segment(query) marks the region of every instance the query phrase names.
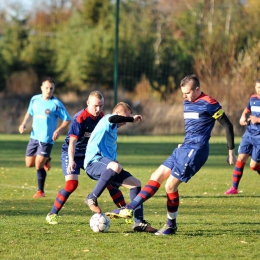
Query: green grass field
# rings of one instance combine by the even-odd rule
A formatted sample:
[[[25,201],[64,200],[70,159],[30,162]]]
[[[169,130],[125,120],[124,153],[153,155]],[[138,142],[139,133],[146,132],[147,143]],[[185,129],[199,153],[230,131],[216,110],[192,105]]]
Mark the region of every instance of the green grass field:
[[[224,137],[212,137],[210,155],[209,159],[202,169],[188,183],[180,186],[180,203],[178,221],[178,232],[175,236],[158,237],[154,235],[145,233],[133,233],[130,225],[125,224],[123,220],[111,220],[111,227],[107,233],[93,233],[89,227],[89,220],[92,214],[84,203],[84,199],[94,186],[95,182],[89,179],[82,170],[78,189],[73,193],[60,213],[59,225],[49,226],[45,221],[45,217],[50,210],[57,193],[64,186],[64,178],[61,170],[60,159],[60,149],[64,136],[55,144],[52,154],[52,167],[47,177],[46,186],[46,197],[41,199],[33,199],[32,195],[36,192],[36,174],[34,168],[24,168],[24,155],[29,136],[23,135],[0,135],[0,231],[0,259],[49,259],[112,259],[128,260],[133,259],[260,259],[259,247],[260,225],[259,209],[260,203],[259,188],[260,180],[258,174],[251,171],[247,163],[239,189],[240,194],[230,197],[222,194],[230,187],[233,167],[226,164],[227,149]],[[119,161],[125,168],[142,181],[143,185],[147,182],[151,174],[183,139],[179,136],[120,136],[118,146]],[[160,228],[166,220],[166,199],[163,185],[156,195],[144,204],[145,218],[155,227]],[[106,190],[98,201],[104,211],[114,209],[115,207]],[[128,203],[129,198],[127,189],[122,189]],[[236,139],[237,147],[240,139]]]

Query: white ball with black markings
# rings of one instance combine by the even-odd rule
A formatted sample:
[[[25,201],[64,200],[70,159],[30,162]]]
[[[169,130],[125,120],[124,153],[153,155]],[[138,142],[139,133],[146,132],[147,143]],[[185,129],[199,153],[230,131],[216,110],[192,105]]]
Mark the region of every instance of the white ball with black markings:
[[[110,227],[110,219],[102,213],[96,213],[91,217],[90,222],[90,228],[91,228],[93,232],[107,232]]]

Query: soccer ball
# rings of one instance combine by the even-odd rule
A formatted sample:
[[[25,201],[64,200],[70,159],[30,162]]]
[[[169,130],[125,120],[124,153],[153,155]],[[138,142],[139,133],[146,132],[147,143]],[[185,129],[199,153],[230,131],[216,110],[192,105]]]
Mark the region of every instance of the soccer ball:
[[[90,222],[90,228],[95,232],[107,232],[110,227],[110,219],[102,213],[96,213],[91,217]]]

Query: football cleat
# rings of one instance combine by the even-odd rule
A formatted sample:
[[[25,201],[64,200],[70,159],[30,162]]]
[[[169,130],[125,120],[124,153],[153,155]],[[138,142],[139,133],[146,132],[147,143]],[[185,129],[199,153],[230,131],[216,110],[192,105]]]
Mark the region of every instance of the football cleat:
[[[51,166],[50,161],[51,161],[51,157],[50,159],[49,157],[44,166],[44,168],[46,172],[50,170]]]
[[[171,235],[176,233],[177,231],[177,224],[175,227],[171,227],[165,224],[162,228],[155,233],[155,235],[159,236],[162,235]]]
[[[238,190],[232,186],[232,187],[223,194],[230,195],[238,194]]]
[[[56,214],[51,214],[49,213],[46,217],[46,222],[49,224],[53,225],[58,224],[58,215]]]
[[[129,219],[125,219],[125,224],[133,224],[134,223],[134,219],[132,218],[127,218]]]
[[[86,199],[85,202],[85,204],[89,206],[90,210],[94,212],[95,213],[101,213],[101,210],[99,206],[98,205],[97,198],[93,197],[95,198],[90,198],[90,194],[89,194]]]
[[[39,190],[33,195],[33,198],[40,198],[45,197],[45,193],[43,191]]]
[[[146,222],[148,221],[143,220],[143,221],[139,223],[135,222],[132,227],[133,231],[140,232],[144,232],[153,233],[157,232],[157,229],[153,228],[154,227],[151,227],[150,223]]]
[[[123,218],[128,219],[132,219],[133,217],[133,210],[131,209],[123,208],[119,208],[115,210],[110,212],[106,212],[105,215],[112,219]]]
[[[120,218],[119,214],[121,209],[122,209],[124,208],[119,208],[110,212],[106,212],[105,215],[111,219],[116,219]]]

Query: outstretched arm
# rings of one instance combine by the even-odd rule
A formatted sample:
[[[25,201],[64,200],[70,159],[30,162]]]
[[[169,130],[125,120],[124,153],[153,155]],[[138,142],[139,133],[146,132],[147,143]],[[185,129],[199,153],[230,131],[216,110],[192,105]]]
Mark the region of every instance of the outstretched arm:
[[[113,115],[109,117],[109,122],[112,123],[116,124],[119,123],[130,122],[134,122],[134,123],[138,121],[141,121],[142,120],[142,116],[140,115],[136,115],[132,117],[127,117],[119,115]]]
[[[234,133],[233,126],[229,119],[228,118],[224,112],[220,117],[217,118],[217,121],[224,127],[225,127],[227,143],[228,149],[229,149],[228,162],[230,165],[235,163],[236,160],[234,148],[235,148],[234,137]]]

